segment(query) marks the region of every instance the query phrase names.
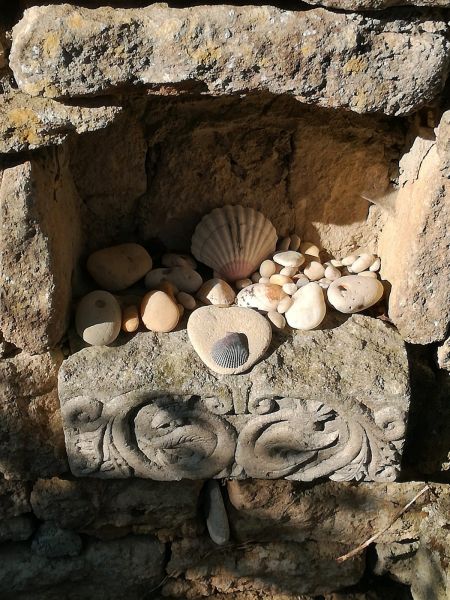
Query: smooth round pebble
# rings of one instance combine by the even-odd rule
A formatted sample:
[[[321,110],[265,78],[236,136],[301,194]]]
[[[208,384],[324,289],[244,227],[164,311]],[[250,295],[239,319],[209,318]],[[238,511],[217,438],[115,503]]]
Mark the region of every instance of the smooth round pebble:
[[[330,304],[339,311],[346,314],[350,314],[362,311],[377,303],[383,295],[384,291],[383,286],[379,280],[364,276],[354,275],[345,276],[333,282],[328,289],[327,293]]]
[[[246,287],[247,287],[253,283],[251,279],[247,278],[243,279],[241,279],[234,282],[235,287],[239,290],[243,289]]]
[[[194,258],[188,255],[184,254],[167,253],[162,256],[161,261],[162,265],[169,268],[178,266],[183,267],[188,267],[193,269],[197,269],[197,264]]]
[[[326,278],[323,278],[317,281],[322,289],[327,289],[332,282],[332,281]]]
[[[296,329],[307,330],[315,329],[324,319],[326,312],[326,306],[322,289],[319,284],[312,282],[297,291],[294,298],[294,302],[285,315],[286,320],[289,326]]]
[[[260,278],[258,283],[268,283],[270,282],[270,278],[268,277],[262,277]]]
[[[283,291],[284,291],[289,295],[293,295],[298,289],[296,284],[292,282],[293,283],[285,283],[282,287]]]
[[[317,261],[312,261],[304,268],[304,275],[307,276],[310,281],[316,281],[324,277],[325,269],[321,263]]]
[[[267,317],[272,324],[276,329],[283,329],[286,325],[286,320],[284,316],[278,312],[276,311],[270,311],[267,313]]]
[[[290,237],[287,237],[280,239],[277,245],[277,249],[282,252],[287,251],[289,248],[291,243],[291,239]]]
[[[193,310],[195,309],[197,304],[195,298],[191,295],[185,292],[179,292],[176,296],[177,302],[182,305],[185,309],[189,310]]]
[[[287,295],[279,285],[269,283],[265,284],[259,283],[257,284],[253,284],[238,293],[237,298],[237,306],[244,307],[255,308],[262,311],[266,311],[277,310],[278,303]]]
[[[355,273],[359,273],[368,269],[375,260],[376,256],[372,254],[361,254],[354,263],[351,264],[351,270]]]
[[[88,259],[86,266],[88,271],[97,284],[103,288],[110,291],[118,291],[123,290],[131,286],[145,276],[147,272],[151,270],[152,266],[152,260],[149,254],[143,246],[133,243],[127,243],[101,249],[91,254]]]
[[[265,260],[261,263],[259,271],[261,277],[269,278],[274,274],[276,273],[276,266],[273,260]]]
[[[251,275],[251,279],[253,283],[257,283],[259,282],[261,278],[261,274],[258,272],[256,272]]]
[[[306,241],[301,243],[300,248],[300,252],[305,255],[313,256],[319,258],[320,254],[320,250],[319,247],[311,242]]]
[[[341,272],[335,267],[331,265],[326,267],[324,274],[324,276],[328,279],[332,281],[341,277]]]
[[[148,330],[156,332],[170,332],[176,327],[180,318],[180,312],[177,304],[168,293],[159,290],[155,290],[147,293],[144,297],[141,304],[141,319]]]
[[[210,305],[214,305],[220,307],[225,307],[230,306],[234,302],[236,295],[232,287],[225,281],[219,278],[213,278],[204,283],[197,292],[196,297],[205,304]]]
[[[292,305],[294,301],[293,300],[290,296],[286,296],[286,297],[282,299],[279,303],[277,307],[277,312],[281,313],[279,314],[284,314]]]
[[[293,277],[298,272],[298,268],[296,267],[284,267],[280,270],[279,274],[282,275],[284,275],[289,277]]]
[[[358,272],[358,276],[374,278],[375,279],[377,279],[377,273],[375,272],[368,271],[364,271],[359,273]]]
[[[122,329],[124,332],[131,333],[137,331],[139,327],[139,314],[138,307],[134,305],[124,307],[122,314]]]
[[[160,268],[154,269],[147,273],[145,280],[146,289],[154,289],[158,288],[163,280],[166,280],[175,285],[177,289],[191,294],[197,291],[203,283],[202,277],[196,271],[189,267],[182,267]]]
[[[295,276],[294,275],[294,280],[295,282],[297,287],[300,288],[310,283],[310,281],[308,277],[302,273]]]
[[[273,260],[278,264],[284,267],[299,267],[305,262],[305,258],[301,253],[289,250],[291,251],[286,251],[277,253],[273,256]]]
[[[269,283],[276,284],[276,285],[283,286],[283,285],[288,283],[292,283],[292,279],[290,277],[283,275],[279,274],[275,274],[270,277]]]
[[[354,254],[347,256],[340,260],[343,266],[348,266],[355,262],[357,260],[358,256]]]
[[[301,238],[296,234],[291,234],[290,238],[290,242],[289,249],[294,251],[298,251],[301,243]]]
[[[379,257],[377,257],[373,263],[369,268],[369,271],[374,272],[379,271],[379,270],[381,266],[381,261]]]
[[[122,318],[122,312],[119,303],[113,295],[105,291],[98,290],[85,295],[80,301],[76,309],[75,324],[78,335],[87,343],[94,346],[101,345],[107,345],[113,342],[119,334],[121,328]]]
[[[342,267],[343,265],[342,261],[337,259],[331,259],[330,262],[332,266],[337,267]]]

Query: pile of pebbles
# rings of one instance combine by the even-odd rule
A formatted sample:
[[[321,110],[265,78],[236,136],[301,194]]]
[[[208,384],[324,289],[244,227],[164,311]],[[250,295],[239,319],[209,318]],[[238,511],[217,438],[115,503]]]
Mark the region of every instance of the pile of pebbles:
[[[163,254],[159,266],[154,268],[152,257],[143,246],[135,243],[122,244],[99,250],[89,256],[86,266],[89,273],[100,289],[90,292],[79,301],[76,311],[75,322],[77,333],[90,345],[108,345],[115,341],[120,332],[132,333],[144,328],[156,332],[171,332],[177,327],[185,311],[193,311],[200,306],[230,307],[234,305],[259,311],[267,317],[274,329],[283,329],[288,325],[294,329],[309,330],[319,326],[329,307],[348,314],[362,311],[376,304],[383,297],[384,289],[378,277],[380,259],[376,255],[359,251],[340,259],[321,260],[321,248],[309,242],[302,242],[298,235],[294,234],[279,241],[276,251],[261,263],[250,278],[228,283],[217,273],[205,281],[199,273],[196,261],[190,255],[170,253]],[[148,291],[140,295],[123,293],[142,280]]]

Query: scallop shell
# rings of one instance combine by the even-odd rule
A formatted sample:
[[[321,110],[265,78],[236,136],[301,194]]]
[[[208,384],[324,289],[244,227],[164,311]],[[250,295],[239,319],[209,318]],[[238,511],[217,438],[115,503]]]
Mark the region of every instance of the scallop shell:
[[[211,350],[211,356],[218,366],[225,368],[237,368],[243,365],[248,359],[249,355],[248,342],[245,334],[239,333],[233,333],[229,332],[222,338],[215,342]]]
[[[263,214],[251,208],[227,205],[223,207],[215,209],[203,218],[197,226],[192,239],[191,249],[194,256],[200,261],[217,271],[221,276],[229,281],[234,281],[246,278],[259,268],[262,261],[276,248],[277,234],[273,225]]]

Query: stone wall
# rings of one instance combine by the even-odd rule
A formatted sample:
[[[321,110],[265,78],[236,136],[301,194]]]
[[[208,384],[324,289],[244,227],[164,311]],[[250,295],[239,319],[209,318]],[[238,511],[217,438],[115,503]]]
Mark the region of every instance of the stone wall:
[[[4,11],[0,25],[0,412],[0,598],[15,600],[214,597],[218,600],[288,599],[365,600],[442,600],[450,594],[449,549],[450,388],[448,327],[450,319],[449,226],[449,1],[400,2],[414,7],[392,7],[397,1],[312,1],[295,8],[217,5],[176,8],[137,2],[82,2],[84,8],[26,0]],[[81,359],[70,339],[72,299],[88,289],[81,265],[89,251],[119,241],[160,241],[183,251],[199,216],[215,206],[244,201],[269,215],[283,235],[295,228],[336,255],[362,246],[381,254],[384,280],[390,289],[389,316],[399,333],[373,334],[380,346],[393,336],[406,348],[411,402],[399,483],[298,482],[257,480],[225,481],[222,489],[231,530],[231,541],[223,548],[212,543],[205,528],[204,481],[160,482],[140,479],[110,480],[76,477],[70,472],[64,440],[56,377]],[[352,383],[352,368],[362,368],[358,349],[343,343],[348,361],[343,379]],[[302,366],[332,389],[333,379],[316,362]],[[345,562],[335,560],[380,532],[373,544]],[[326,348],[329,332],[315,332],[310,339]],[[397,515],[423,488],[427,480],[433,483],[403,514]],[[387,331],[391,325],[377,323],[373,331]],[[366,370],[353,380],[364,381]]]

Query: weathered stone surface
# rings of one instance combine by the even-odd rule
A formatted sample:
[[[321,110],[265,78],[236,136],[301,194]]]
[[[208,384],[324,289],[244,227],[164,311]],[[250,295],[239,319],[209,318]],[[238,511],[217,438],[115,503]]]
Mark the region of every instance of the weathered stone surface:
[[[34,525],[31,516],[19,516],[8,519],[4,519],[0,521],[0,544],[9,541],[23,541],[29,539],[33,533],[34,529]]]
[[[29,495],[28,485],[22,481],[17,481],[0,479],[0,520],[3,520],[18,516],[24,513],[30,512]]]
[[[450,371],[450,338],[447,338],[443,345],[439,347],[437,352],[438,362],[440,368]]]
[[[0,548],[0,592],[5,599],[21,597],[19,593],[28,593],[30,598],[35,597],[44,589],[65,585],[73,587],[75,583],[80,598],[90,598],[110,599],[122,594],[126,597],[135,598],[139,589],[142,598],[143,592],[159,583],[163,573],[164,545],[148,536],[128,536],[122,539],[107,542],[91,541],[80,555],[73,557],[49,558],[33,553],[28,545],[23,543],[4,545]],[[59,588],[59,593],[66,597],[63,588]],[[91,596],[87,595],[90,588]],[[71,597],[76,598],[71,591]]]
[[[307,481],[326,476],[338,481],[357,480],[391,481],[396,478],[403,446],[409,402],[408,366],[405,349],[398,334],[379,320],[355,315],[336,328],[279,337],[279,349],[272,348],[270,356],[255,366],[250,373],[238,376],[219,376],[206,369],[188,342],[185,330],[166,334],[139,334],[123,346],[112,348],[85,348],[65,361],[59,375],[59,388],[67,448],[71,470],[77,476],[129,478],[133,476],[164,480],[221,477],[230,474],[237,477],[284,478]]]
[[[440,174],[439,160],[435,144],[424,143],[418,137],[409,152],[401,161],[409,165],[400,180],[401,187],[395,201],[395,215],[388,220],[380,238],[379,253],[382,260],[381,276],[390,282],[392,287],[389,299],[389,315],[405,340],[418,344],[425,344],[445,339],[450,319],[450,262],[449,258],[450,182]],[[418,168],[412,169],[412,163]]]
[[[0,328],[5,339],[20,348],[35,353],[55,346],[64,333],[67,323],[71,299],[71,277],[78,252],[79,236],[78,219],[78,198],[67,167],[67,155],[60,149],[52,151],[45,151],[42,155],[4,171],[0,186],[0,289],[2,296],[0,311]]]
[[[375,10],[388,8],[394,6],[402,6],[409,5],[414,6],[437,7],[446,7],[450,6],[450,0],[304,0],[309,4],[323,6],[334,9],[354,11],[363,10]]]
[[[20,479],[29,480],[41,476],[48,476],[66,470],[66,464],[64,446],[57,393],[55,388],[57,371],[62,361],[61,352],[54,351],[48,353],[32,356],[24,352],[13,357],[0,360],[0,474],[7,479]],[[16,484],[11,484],[14,491]]]
[[[34,98],[17,90],[11,90],[6,93],[0,94],[0,153],[7,153],[31,150],[44,146],[60,144],[72,133],[79,134],[104,128],[114,120],[117,114],[121,112],[121,107],[104,102],[93,101],[89,103],[80,103],[76,105],[65,104],[48,98]]]
[[[357,14],[331,13],[323,9],[293,12],[270,7],[243,7],[211,6],[176,9],[160,4],[141,9],[116,9],[105,7],[93,11],[68,5],[30,8],[14,28],[10,64],[20,89],[33,96],[62,97],[94,95],[129,85],[165,86],[175,84],[188,89],[195,85],[200,90],[216,95],[255,90],[292,94],[301,101],[326,106],[349,108],[358,112],[380,111],[393,115],[409,113],[433,98],[442,89],[448,69],[449,45],[445,37],[445,23],[431,20],[397,20],[369,17]]]
[[[440,161],[440,167],[442,174],[448,178],[450,178],[450,111],[446,111],[441,118],[437,132],[436,146]]]
[[[240,591],[259,592],[270,594],[295,592],[299,594],[319,594],[357,583],[364,572],[364,554],[341,564],[337,563],[335,559],[346,551],[346,547],[331,540],[323,545],[310,541],[299,544],[291,542],[280,542],[252,543],[242,546],[229,545],[221,549],[207,539],[186,539],[172,544],[172,555],[166,571],[174,578],[164,585],[163,592],[176,598],[211,596],[217,592],[231,593]]]
[[[80,536],[73,531],[61,529],[52,522],[44,522],[38,529],[31,545],[32,551],[36,554],[49,558],[59,558],[67,556],[76,556],[81,553],[82,545],[82,541]]]

